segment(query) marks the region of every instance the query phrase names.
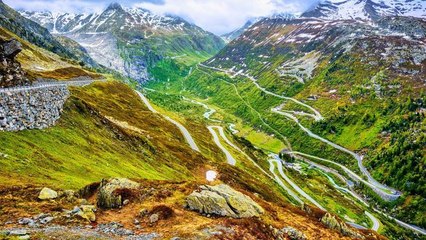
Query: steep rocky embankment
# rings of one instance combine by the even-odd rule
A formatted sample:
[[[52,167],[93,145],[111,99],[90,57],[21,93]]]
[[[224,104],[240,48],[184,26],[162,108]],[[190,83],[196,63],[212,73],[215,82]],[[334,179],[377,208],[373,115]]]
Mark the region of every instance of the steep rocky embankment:
[[[69,95],[69,91],[65,85],[54,85],[47,87],[22,87],[31,83],[26,76],[26,72],[21,68],[21,64],[15,60],[16,55],[22,51],[22,46],[17,40],[13,39],[8,41],[4,40],[0,40],[0,87],[4,88],[0,90],[0,131],[17,131],[27,129],[42,129],[53,125],[59,118],[62,111],[62,107]]]

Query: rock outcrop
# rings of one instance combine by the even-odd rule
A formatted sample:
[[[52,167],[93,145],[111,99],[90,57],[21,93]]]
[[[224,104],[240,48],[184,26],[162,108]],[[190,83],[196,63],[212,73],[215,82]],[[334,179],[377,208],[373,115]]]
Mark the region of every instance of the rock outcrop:
[[[31,83],[26,76],[26,72],[22,70],[20,63],[15,60],[16,55],[22,51],[22,47],[21,43],[14,39],[8,41],[0,39],[0,88],[4,87],[8,87],[28,85]]]
[[[307,238],[305,234],[296,229],[292,227],[286,227],[278,231],[277,238],[278,239],[287,239],[286,236],[291,240],[306,240]]]
[[[203,214],[209,214],[221,216],[226,216],[236,218],[257,217],[264,213],[264,210],[255,202],[249,197],[225,184],[214,186],[205,185],[200,187],[200,190],[195,191],[186,198],[186,204],[189,209],[198,211]]]
[[[333,215],[329,213],[327,213],[321,218],[321,222],[325,225],[330,228],[338,231],[342,234],[349,237],[359,239],[363,239],[363,236],[352,229],[345,223],[343,221],[339,220]]]
[[[97,199],[97,203],[98,207],[107,209],[114,208],[118,208],[122,206],[124,201],[129,198],[134,194],[132,192],[137,189],[140,185],[137,183],[128,179],[122,178],[113,178],[108,180],[104,179],[100,183]]]

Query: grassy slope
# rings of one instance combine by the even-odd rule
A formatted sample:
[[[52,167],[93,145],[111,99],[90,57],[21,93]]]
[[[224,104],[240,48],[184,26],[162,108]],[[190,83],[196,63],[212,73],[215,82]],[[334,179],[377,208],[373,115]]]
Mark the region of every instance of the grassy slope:
[[[179,130],[160,115],[150,112],[130,88],[120,83],[111,81],[96,83],[83,88],[73,88],[71,97],[67,102],[62,116],[56,126],[45,130],[29,130],[17,132],[0,132],[0,140],[3,144],[0,148],[0,152],[4,154],[0,158],[0,185],[25,185],[30,184],[51,186],[57,188],[67,188],[76,189],[103,178],[116,176],[129,178],[178,181],[204,181],[205,169],[217,169],[221,179],[229,184],[239,186],[249,191],[261,193],[265,199],[281,204],[287,202],[277,186],[250,163],[246,163],[241,167],[234,169],[226,164],[217,146],[213,144],[205,124],[200,121],[193,122],[164,110],[158,109],[187,126],[203,153],[195,153],[185,142]]]
[[[27,71],[29,77],[33,79],[38,77],[49,78],[60,80],[65,80],[76,77],[82,76],[86,76],[94,78],[100,77],[100,75],[89,72],[85,70],[75,62],[71,61],[39,47],[38,47],[19,37],[13,33],[5,29],[0,27],[0,38],[7,39],[16,38],[23,46],[23,51],[17,55],[17,59],[21,64],[24,70]]]
[[[246,137],[252,135],[255,139],[251,142],[256,146],[268,151],[279,151],[283,148],[283,143],[274,137],[266,134],[261,131],[256,131],[249,127],[251,123],[246,121],[244,124],[240,117],[231,116],[232,111],[241,114],[245,112],[240,112],[232,107],[240,108],[244,103],[241,99],[237,99],[233,93],[236,91],[232,88],[225,89],[230,84],[222,84],[217,78],[215,84],[210,82],[204,83],[203,73],[195,70],[193,75],[186,79],[171,80],[164,82],[150,83],[149,86],[160,90],[160,92],[149,92],[148,97],[158,105],[162,106],[168,110],[175,112],[182,117],[190,118],[194,121],[199,121],[203,120],[202,115],[205,111],[205,109],[182,100],[180,96],[184,95],[191,98],[205,98],[205,100],[197,100],[206,102],[210,107],[215,106],[219,111],[211,117],[215,119],[229,120],[241,120],[239,126],[244,125],[243,131],[236,135]],[[309,177],[302,176],[292,172],[287,173],[307,192],[329,209],[343,218],[348,217],[355,220],[359,223],[370,224],[364,215],[362,207],[347,200],[345,196],[335,191],[324,176],[320,176],[315,170],[308,170]],[[237,160],[237,167],[241,168],[248,172],[249,165],[240,154],[223,142],[223,144],[233,155]],[[199,86],[206,91],[196,91],[198,97],[194,93],[196,92],[180,91],[182,87],[191,90],[191,84]],[[265,157],[261,158],[254,157],[264,169],[270,168]],[[204,94],[213,88],[215,92],[223,93],[222,97],[223,101],[216,95],[209,95],[208,99]],[[258,118],[256,114],[250,115],[239,115],[246,120],[245,116],[252,116],[255,121]],[[244,144],[236,138],[234,141],[239,144],[241,148],[245,149]],[[207,121],[206,124],[213,125],[217,125],[217,123]],[[278,188],[277,191],[286,194],[282,189]],[[233,135],[229,133],[229,138],[232,139]],[[250,153],[254,149],[246,149]],[[200,79],[195,83],[194,78]],[[169,94],[160,93],[162,90]],[[326,193],[323,192],[325,186]]]
[[[298,127],[276,115],[269,113],[270,108],[280,104],[280,100],[264,96],[246,80],[241,78],[236,81],[227,77],[220,73],[216,73],[205,69],[200,70],[194,67],[192,74],[188,77],[183,74],[161,79],[164,81],[150,82],[147,86],[171,94],[183,95],[192,98],[201,100],[212,106],[216,106],[223,115],[232,115],[234,119],[242,119],[242,124],[251,126],[258,130],[272,134],[277,133],[262,124],[256,112],[245,105],[250,105],[261,114],[266,122],[283,134],[290,140],[293,148],[319,156],[340,161],[356,170],[358,169],[353,158],[332,149],[325,145],[306,136],[304,132],[298,131]],[[311,126],[311,121],[302,120],[304,125],[313,127],[314,131],[342,145],[354,150],[358,147],[369,146],[377,141],[377,134],[386,120],[377,120],[366,114],[365,109],[383,109],[383,105],[378,105],[373,101],[363,101],[353,107],[352,114],[358,115],[351,124],[342,126],[342,130],[337,134],[329,135],[316,125]],[[366,223],[365,217],[358,218],[362,210],[352,204],[348,204],[340,194],[330,194],[319,198],[327,206],[336,206],[334,210],[342,216],[346,215]],[[344,106],[350,104],[349,98],[341,98],[337,100],[324,97],[312,104],[327,116],[332,116]],[[307,90],[296,96],[302,99],[308,96],[314,85],[320,86],[324,93],[330,90],[319,83],[324,80],[320,78],[308,84]],[[187,110],[175,108],[176,102],[163,101],[164,97],[156,95],[155,101],[173,111],[185,112]],[[421,198],[408,198],[408,207],[421,214]],[[314,193],[318,191],[317,187],[321,186],[320,182],[325,181],[323,177],[314,174],[314,183],[304,190]],[[280,150],[265,143],[265,136],[259,137],[253,142],[258,147],[269,150]],[[403,215],[408,211],[404,210],[398,217],[422,225],[420,215]],[[390,224],[384,230],[393,235],[400,231]],[[236,96],[234,87],[230,83],[235,83],[242,99]],[[290,109],[298,109],[290,103],[285,106]],[[340,199],[337,205],[332,203],[335,199]],[[360,135],[364,138],[353,138],[354,135]],[[248,136],[243,130],[241,135]],[[300,182],[304,186],[308,182]],[[186,113],[188,117],[194,115]],[[322,111],[323,107],[328,111]],[[358,107],[358,112],[354,111]]]
[[[184,180],[193,176],[187,169],[195,167],[198,162],[193,159],[204,159],[180,143],[182,140],[178,131],[175,127],[160,117],[149,112],[131,89],[121,84],[113,82],[97,83],[92,86],[81,89],[73,89],[71,98],[66,104],[63,115],[57,126],[44,130],[29,130],[15,133],[7,132],[0,133],[1,144],[0,151],[10,156],[1,159],[1,184],[20,183],[28,183],[47,184],[55,186],[77,188],[107,176],[117,176],[152,179]],[[144,134],[139,134],[116,125],[108,121],[104,116],[108,116],[141,129]]]

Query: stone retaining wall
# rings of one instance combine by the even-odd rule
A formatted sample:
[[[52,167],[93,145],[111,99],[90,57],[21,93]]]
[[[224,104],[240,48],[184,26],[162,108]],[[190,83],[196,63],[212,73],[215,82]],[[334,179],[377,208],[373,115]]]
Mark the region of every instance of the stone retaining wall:
[[[48,127],[54,125],[59,118],[66,100],[70,94],[66,85],[48,86],[48,87],[21,90],[19,91],[8,91],[0,92],[0,131],[18,131],[28,129],[43,129]]]

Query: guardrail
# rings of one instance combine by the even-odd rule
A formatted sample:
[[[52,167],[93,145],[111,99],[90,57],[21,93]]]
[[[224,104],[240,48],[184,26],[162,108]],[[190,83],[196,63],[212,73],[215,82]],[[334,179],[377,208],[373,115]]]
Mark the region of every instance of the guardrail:
[[[75,80],[77,81],[68,81],[48,82],[39,82],[34,84],[30,86],[22,86],[7,88],[0,88],[0,93],[8,93],[24,91],[53,87],[57,87],[64,86],[64,87],[71,86],[85,86],[90,84],[94,82],[102,81],[104,80],[79,80],[81,81]]]

